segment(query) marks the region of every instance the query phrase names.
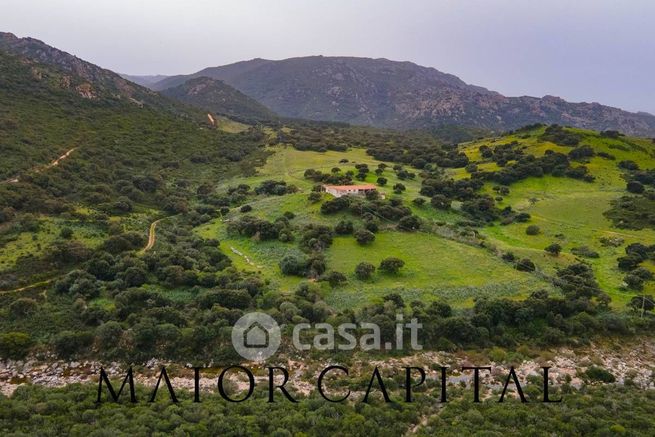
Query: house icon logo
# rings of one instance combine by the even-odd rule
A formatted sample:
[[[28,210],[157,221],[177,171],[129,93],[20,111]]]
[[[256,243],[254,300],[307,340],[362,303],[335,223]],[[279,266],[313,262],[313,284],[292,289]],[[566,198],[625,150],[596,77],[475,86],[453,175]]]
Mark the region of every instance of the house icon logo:
[[[268,346],[269,342],[269,334],[267,330],[256,321],[244,331],[244,343],[246,347],[253,348],[264,348]]]
[[[281,335],[279,327],[276,321],[270,316],[264,313],[256,312],[252,312],[244,315],[236,322],[232,329],[232,342],[235,349],[242,357],[252,361],[262,361],[273,355],[279,347],[281,340]]]

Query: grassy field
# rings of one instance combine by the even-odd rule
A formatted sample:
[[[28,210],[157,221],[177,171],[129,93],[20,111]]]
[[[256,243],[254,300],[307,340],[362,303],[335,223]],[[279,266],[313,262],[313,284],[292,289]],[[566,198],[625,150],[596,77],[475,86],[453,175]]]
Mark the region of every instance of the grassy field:
[[[408,299],[430,300],[444,298],[458,306],[470,304],[475,296],[489,295],[518,297],[540,288],[551,288],[550,284],[535,275],[518,272],[487,250],[428,233],[408,233],[391,230],[389,224],[381,223],[383,230],[378,234],[374,243],[366,247],[358,245],[352,237],[337,237],[326,253],[328,269],[343,272],[348,278],[348,283],[334,290],[326,284],[321,284],[326,300],[337,308],[357,306],[379,299],[387,293],[396,292]],[[258,196],[247,203],[254,208],[249,214],[270,220],[280,217],[286,210],[296,214],[292,224],[321,223],[333,225],[342,219],[352,220],[357,227],[358,220],[348,214],[324,215],[320,213],[320,203],[311,204],[306,197],[314,183],[303,178],[304,171],[309,168],[326,171],[336,166],[343,170],[352,169],[355,163],[367,163],[372,170],[380,163],[366,154],[363,149],[352,149],[346,152],[329,151],[324,153],[303,151],[284,146],[271,148],[272,155],[254,177],[232,179],[218,187],[219,191],[243,182],[253,187],[267,179],[283,180],[300,188],[298,193],[281,196]],[[238,268],[260,272],[275,287],[284,292],[292,291],[304,279],[280,275],[278,262],[285,254],[299,252],[297,242],[283,243],[276,241],[258,242],[228,234],[226,222],[241,215],[237,207],[227,216],[197,227],[195,231],[204,238],[219,238],[222,248]],[[362,282],[356,279],[353,272],[358,262],[367,261],[377,265],[384,257],[396,256],[406,261],[407,265],[397,277],[377,273],[371,281]],[[390,168],[383,174],[390,182],[379,190],[387,196],[394,196],[392,185],[401,182],[408,188],[401,196],[408,205],[417,196],[420,189],[420,179],[400,182]],[[454,212],[442,212],[428,206],[413,208],[415,213],[428,222],[453,223],[462,218]],[[366,181],[374,183],[377,176],[371,173]],[[348,163],[339,163],[346,158]]]
[[[643,168],[655,168],[655,149],[649,140],[633,138],[613,139],[601,137],[592,131],[576,130],[586,136],[581,143],[591,145],[596,152],[602,151],[616,156],[614,161],[595,156],[585,164],[596,179],[593,183],[558,177],[548,176],[523,180],[511,185],[509,194],[499,203],[500,207],[510,206],[515,210],[529,213],[533,219],[527,224],[496,225],[482,229],[482,233],[499,248],[532,258],[539,267],[551,273],[558,267],[575,261],[576,257],[570,252],[572,248],[587,246],[601,255],[599,259],[586,259],[593,267],[601,287],[612,296],[614,306],[622,306],[635,294],[621,289],[624,272],[618,271],[616,258],[625,254],[624,246],[633,243],[655,244],[655,231],[648,229],[638,230],[618,229],[602,214],[609,209],[611,201],[626,194],[623,173],[617,166],[618,162],[629,159],[636,161]],[[538,131],[530,136],[518,135],[503,138],[498,144],[505,143],[515,140],[526,146],[526,152],[540,157],[548,149],[566,153],[572,149],[539,140]],[[483,144],[493,147],[494,143],[488,140],[466,144],[464,150],[472,161],[481,159],[478,149]],[[545,254],[543,248],[554,242],[561,244],[564,250],[558,258]],[[624,240],[624,244],[619,247],[604,247],[599,240],[603,237],[616,237]],[[527,236],[524,229],[530,224],[536,224],[543,231],[537,236]],[[645,293],[655,293],[655,285],[651,282],[646,284]],[[460,169],[450,172],[456,177],[464,177],[465,171]],[[654,263],[646,263],[645,267],[655,270]],[[491,194],[492,183],[484,188]]]
[[[596,180],[592,183],[567,178],[547,176],[522,180],[510,186],[510,192],[497,205],[530,213],[530,223],[503,225],[497,224],[482,228],[481,232],[492,248],[532,259],[541,273],[552,276],[557,269],[582,259],[571,253],[572,249],[585,246],[601,254],[598,259],[583,259],[591,264],[602,288],[612,296],[614,306],[623,307],[635,293],[623,289],[623,272],[618,270],[616,259],[624,254],[625,245],[636,242],[655,244],[655,231],[616,229],[604,215],[613,200],[625,194],[625,181],[617,163],[625,159],[637,160],[643,169],[655,166],[655,153],[649,140],[629,138],[610,139],[592,132],[579,130],[585,137],[582,143],[615,156],[616,160],[594,157],[585,163]],[[489,251],[428,233],[408,234],[384,228],[370,247],[358,246],[352,237],[338,237],[326,252],[329,269],[344,272],[350,281],[345,286],[332,290],[325,287],[326,299],[337,307],[356,306],[394,290],[409,298],[431,299],[442,296],[457,305],[469,304],[475,296],[487,294],[521,296],[538,288],[549,288],[548,284],[538,276],[518,272]],[[326,172],[337,166],[343,170],[353,169],[356,163],[366,163],[373,171],[380,162],[367,155],[364,149],[351,149],[346,152],[309,152],[283,146],[269,147],[270,156],[254,177],[232,179],[219,186],[219,191],[243,182],[253,186],[267,179],[283,180],[300,188],[299,193],[277,197],[258,197],[249,202],[253,209],[252,214],[271,221],[288,211],[295,213],[294,225],[318,222],[332,225],[344,218],[357,222],[352,216],[340,214],[325,216],[320,213],[320,204],[311,204],[305,199],[314,183],[302,177],[308,167]],[[226,217],[202,226],[196,230],[201,235],[220,239],[225,250],[238,267],[259,271],[283,292],[293,289],[302,279],[280,276],[277,262],[285,253],[298,251],[297,244],[274,242],[259,243],[228,235],[224,220],[232,220],[240,214],[236,209]],[[471,162],[477,162],[481,170],[498,171],[497,164],[482,160],[478,148],[484,144],[492,146],[513,141],[520,142],[526,153],[542,156],[549,149],[564,153],[572,149],[540,140],[541,129],[531,133],[477,141],[462,145]],[[367,261],[377,264],[385,256],[397,256],[408,262],[404,272],[395,278],[378,274],[371,282],[361,282],[354,277],[353,270],[358,262]],[[382,175],[388,179],[387,185],[378,189],[387,196],[394,196],[391,186],[399,182],[408,188],[400,197],[408,204],[419,195],[421,179],[398,181],[391,168]],[[442,212],[428,206],[412,207],[414,212],[428,223],[456,223],[462,217],[454,211]],[[559,243],[564,249],[558,257],[547,254],[543,249],[552,243]],[[600,240],[604,237],[623,239],[621,247],[604,247]],[[541,228],[540,235],[527,236],[525,230],[531,223]],[[455,169],[448,172],[456,179],[469,177],[464,169]],[[655,293],[655,285],[651,282],[646,285],[646,292]],[[377,177],[372,171],[365,182],[374,183]],[[483,188],[495,196],[492,183]],[[645,267],[655,270],[654,263],[645,263]]]

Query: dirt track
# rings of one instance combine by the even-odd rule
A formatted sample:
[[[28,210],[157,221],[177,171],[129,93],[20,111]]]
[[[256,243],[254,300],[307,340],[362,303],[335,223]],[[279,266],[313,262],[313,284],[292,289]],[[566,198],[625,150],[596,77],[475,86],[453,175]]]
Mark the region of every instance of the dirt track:
[[[68,158],[70,155],[76,149],[75,147],[70,149],[65,153],[54,160],[48,164],[42,167],[36,167],[29,170],[35,173],[39,173],[43,171],[56,166],[60,164],[60,162]],[[2,181],[2,183],[16,183],[20,181],[20,177],[18,176]]]

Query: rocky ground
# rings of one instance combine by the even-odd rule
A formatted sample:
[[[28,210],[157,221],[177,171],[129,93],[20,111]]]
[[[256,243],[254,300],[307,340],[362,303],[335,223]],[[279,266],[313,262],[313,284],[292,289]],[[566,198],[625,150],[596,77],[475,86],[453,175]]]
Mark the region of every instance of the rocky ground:
[[[614,375],[617,384],[631,384],[646,389],[655,387],[655,339],[644,339],[626,344],[615,343],[572,349],[561,348],[545,351],[535,357],[516,362],[494,362],[478,352],[424,352],[400,358],[353,359],[356,365],[346,365],[350,370],[350,379],[362,375],[370,375],[376,365],[384,378],[398,376],[406,366],[420,367],[426,370],[429,384],[437,386],[439,378],[438,366],[448,367],[448,383],[471,386],[473,378],[472,372],[459,370],[464,366],[492,366],[492,372],[481,372],[481,384],[492,391],[502,388],[510,366],[514,365],[520,381],[525,381],[532,375],[542,378],[541,366],[550,366],[550,379],[553,385],[569,384],[577,389],[587,382],[583,374],[590,366],[604,367]],[[126,366],[116,363],[102,363],[95,361],[59,361],[41,362],[29,359],[22,361],[0,361],[0,393],[9,397],[20,384],[35,384],[51,387],[58,387],[75,383],[97,383],[99,370],[102,365],[110,378],[120,384],[125,374]],[[288,369],[290,377],[287,387],[293,388],[299,394],[307,395],[316,389],[316,382],[319,372],[327,366],[339,363],[322,360],[303,361],[300,357],[281,357],[274,364]],[[193,370],[180,363],[169,363],[152,360],[142,365],[134,366],[135,383],[154,387],[162,365],[166,365],[173,387],[177,390],[194,390]],[[215,391],[217,378],[222,369],[210,367],[201,371],[200,388],[204,391]],[[257,386],[267,387],[267,371],[263,366],[252,363],[244,363],[255,375]],[[234,386],[240,389],[247,389],[247,380],[244,374],[230,373],[229,379]]]

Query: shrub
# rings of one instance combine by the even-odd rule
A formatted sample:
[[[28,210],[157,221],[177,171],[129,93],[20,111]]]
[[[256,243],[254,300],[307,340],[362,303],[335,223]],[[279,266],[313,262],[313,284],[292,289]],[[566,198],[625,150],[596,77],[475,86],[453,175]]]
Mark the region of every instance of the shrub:
[[[538,235],[541,231],[541,229],[536,225],[529,225],[526,229],[526,234],[531,236]]]
[[[72,229],[68,227],[65,227],[61,229],[60,233],[60,237],[64,239],[71,239],[73,235],[73,231]]]
[[[23,317],[32,314],[36,311],[37,307],[37,303],[34,299],[28,298],[20,298],[17,299],[9,305],[9,314],[15,317]]]
[[[426,202],[426,199],[422,197],[418,197],[418,198],[413,199],[412,203],[417,206],[419,207],[423,206]]]
[[[288,254],[280,260],[279,265],[281,272],[285,275],[291,275],[302,276],[304,275],[307,263],[307,260],[292,254]]]
[[[624,277],[624,281],[628,289],[639,291],[643,290],[644,286],[644,282],[645,282],[643,278],[637,275],[630,273]]]
[[[604,368],[595,366],[591,366],[585,371],[585,375],[592,381],[597,381],[605,383],[612,383],[616,381],[614,375]]]
[[[251,205],[244,205],[240,208],[240,212],[243,213],[247,213],[251,211],[253,209]]]
[[[339,235],[348,235],[353,233],[353,223],[350,221],[341,220],[335,227],[335,233]]]
[[[347,282],[347,278],[346,277],[343,273],[336,271],[332,271],[325,275],[323,279],[327,281],[330,285],[332,287],[336,287]]]
[[[562,249],[561,245],[557,243],[553,243],[548,246],[544,249],[547,252],[552,255],[557,256],[560,254]]]
[[[534,263],[530,260],[526,258],[520,260],[516,263],[515,268],[520,271],[531,272],[535,271],[536,267]]]
[[[579,246],[581,247],[572,248],[571,251],[574,255],[589,258],[599,258],[600,254],[597,252],[586,246]]]
[[[631,193],[636,194],[640,194],[644,192],[644,187],[642,183],[638,181],[637,181],[632,180],[627,183],[626,189]]]
[[[355,274],[358,279],[362,280],[366,280],[371,278],[376,269],[374,265],[370,263],[366,262],[361,262],[356,266],[355,270]]]
[[[82,332],[62,331],[54,338],[53,343],[54,348],[58,356],[65,359],[69,358],[84,351],[84,350],[90,347],[93,342],[94,338],[92,334],[88,332]]]
[[[375,239],[375,234],[372,232],[368,230],[364,229],[358,229],[354,234],[354,236],[358,244],[363,245],[369,244],[373,242]]]
[[[33,342],[29,334],[18,332],[9,332],[0,334],[0,356],[4,359],[21,359],[26,356]]]
[[[380,264],[379,269],[387,273],[395,274],[405,265],[404,261],[398,258],[394,257],[389,257],[382,260]]]
[[[398,229],[405,231],[415,231],[419,229],[421,225],[421,219],[414,215],[409,215],[411,216],[406,216],[401,218],[398,224]]]

